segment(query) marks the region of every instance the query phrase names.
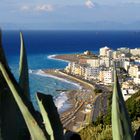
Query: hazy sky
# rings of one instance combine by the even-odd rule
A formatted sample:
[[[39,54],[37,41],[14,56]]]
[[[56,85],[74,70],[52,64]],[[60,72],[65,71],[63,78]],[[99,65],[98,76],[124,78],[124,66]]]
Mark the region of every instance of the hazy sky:
[[[0,0],[0,23],[2,27],[8,29],[14,28],[33,29],[31,28],[40,29],[81,29],[101,29],[113,29],[130,28],[134,28],[139,29],[140,25],[140,0]]]

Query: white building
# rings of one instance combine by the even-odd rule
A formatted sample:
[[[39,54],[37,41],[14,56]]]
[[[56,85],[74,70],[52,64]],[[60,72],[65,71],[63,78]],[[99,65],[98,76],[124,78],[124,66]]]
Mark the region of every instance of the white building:
[[[130,66],[130,61],[124,61],[123,67],[127,72]]]
[[[140,85],[140,72],[139,70],[136,74],[136,77],[134,79],[134,83]]]
[[[79,70],[78,72],[79,68],[79,64],[74,62],[70,62],[66,68],[65,69],[66,71],[72,74],[76,74],[75,75],[79,74]]]
[[[118,51],[114,51],[113,54],[113,59],[115,59],[119,58],[119,56],[120,52]]]
[[[107,52],[111,49],[106,46],[102,48],[100,48],[100,56],[107,56]]]
[[[99,75],[99,71],[100,71],[98,67],[86,67],[85,70],[85,79],[89,79],[89,80],[93,79],[97,79]]]
[[[140,86],[140,66],[138,65],[130,65],[128,72],[131,77],[132,77],[135,84],[139,84]]]
[[[125,101],[132,96],[132,94],[136,93],[135,90],[123,90],[122,88],[122,94]]]
[[[111,66],[113,62],[111,61],[113,60],[107,57],[100,57],[100,66],[110,67]]]
[[[133,82],[134,81],[127,81],[122,83],[122,87],[121,90],[125,101],[126,100],[129,98],[139,90],[136,88],[134,87],[136,87]]]
[[[114,51],[112,57],[113,55],[113,59],[124,58],[127,56],[126,54],[121,52],[122,51]]]
[[[67,66],[66,66],[65,70],[67,73],[71,73],[72,67],[72,63],[71,62],[67,64],[69,65]]]
[[[127,54],[131,53],[130,52],[130,48],[124,47],[116,49],[122,53]]]
[[[134,49],[130,49],[130,53],[133,55],[140,55],[140,48],[136,48]]]
[[[106,56],[109,58],[113,58],[113,50],[108,50]]]
[[[100,62],[99,58],[94,58],[92,59],[87,59],[87,64],[88,64],[92,67],[99,67],[100,66]]]
[[[104,83],[107,84],[112,84],[113,80],[113,72],[111,71],[105,71],[104,74]]]
[[[99,80],[103,83],[107,85],[110,84],[112,84],[113,80],[114,82],[113,77],[113,70],[109,69],[110,70],[101,70],[99,74]]]
[[[129,74],[132,78],[136,78],[140,76],[138,76],[140,71],[140,66],[136,65],[130,65],[128,72]]]
[[[126,57],[122,58],[124,57],[115,59],[116,65],[116,67],[121,67],[125,69],[127,72],[131,64],[133,64],[133,62],[131,62],[129,58],[124,58]]]

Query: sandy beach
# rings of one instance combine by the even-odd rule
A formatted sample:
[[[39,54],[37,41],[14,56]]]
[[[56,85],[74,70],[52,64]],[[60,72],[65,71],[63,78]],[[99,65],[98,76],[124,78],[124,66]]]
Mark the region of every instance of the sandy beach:
[[[75,90],[73,90],[67,91],[68,102],[71,104],[70,108],[68,109],[62,113],[60,115],[63,126],[66,130],[70,130],[76,132],[77,132],[90,122],[92,118],[92,109],[89,109],[89,112],[86,112],[86,106],[89,104],[94,104],[97,95],[95,95],[94,90],[94,85],[93,85],[75,77],[68,75],[58,70],[54,70],[50,69],[52,70],[43,70],[44,73],[48,75],[54,76],[59,78],[67,80],[67,81],[75,83],[79,85],[80,87],[79,89]]]
[[[95,86],[92,84],[79,78],[68,74],[61,70],[59,70],[53,69],[55,70],[49,69],[51,70],[43,70],[44,73],[50,77],[51,76],[54,78],[58,78],[61,80],[75,84],[80,87],[79,88],[78,90],[71,90],[66,92],[67,98],[68,96],[68,101],[71,105],[69,109],[65,110],[64,112],[60,114],[61,121],[63,125],[63,127],[67,130],[74,131],[72,132],[77,132],[79,131],[87,125],[92,122],[93,118],[95,119],[99,114],[99,107],[98,110],[95,108],[94,107],[94,103],[97,107],[97,100],[99,105],[100,104],[100,100],[99,99],[101,94],[97,94],[97,96],[94,92]],[[66,54],[62,55],[53,55],[49,56],[49,59],[59,60],[69,62],[75,62],[79,60],[79,55],[81,54]],[[96,113],[93,112],[97,111],[96,112]],[[94,118],[93,116],[94,114]]]

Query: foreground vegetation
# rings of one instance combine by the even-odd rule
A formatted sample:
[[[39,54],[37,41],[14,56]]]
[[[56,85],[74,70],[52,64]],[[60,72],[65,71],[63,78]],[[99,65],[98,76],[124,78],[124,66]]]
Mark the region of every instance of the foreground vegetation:
[[[92,124],[91,124],[79,132],[80,135],[82,140],[113,140],[112,135],[112,126],[110,125],[106,125],[100,124],[96,126]],[[132,126],[134,134],[136,134],[136,132],[140,126],[140,120],[139,120],[132,122]],[[140,139],[136,139],[134,140],[138,140]]]
[[[138,91],[138,92],[131,96],[125,103],[131,120],[131,122],[136,121],[140,118],[140,91]],[[111,112],[112,98],[112,94],[109,94],[108,97],[108,107],[107,114],[104,116],[101,114],[93,124],[96,126],[100,124],[107,125],[111,125]]]
[[[19,81],[17,81],[11,72],[2,47],[1,38],[1,33],[0,36],[0,140],[64,140],[63,127],[61,123],[57,109],[53,101],[53,99],[51,95],[47,95],[37,92],[36,94],[36,98],[40,111],[40,112],[36,111],[32,104],[30,97],[28,69],[28,66],[26,52],[24,45],[24,42],[22,33],[20,33],[21,44],[19,74]]]
[[[90,139],[99,140],[112,140],[112,134],[111,117],[111,110],[112,98],[112,94],[109,94],[108,97],[108,110],[106,116],[104,116],[102,115],[97,118],[97,120],[82,130],[81,130],[79,134],[80,134],[82,140],[92,140]],[[126,106],[129,113],[130,118],[132,123],[132,127],[134,135],[136,135],[137,131],[140,127],[140,91],[138,91],[138,92],[131,96],[126,102]]]

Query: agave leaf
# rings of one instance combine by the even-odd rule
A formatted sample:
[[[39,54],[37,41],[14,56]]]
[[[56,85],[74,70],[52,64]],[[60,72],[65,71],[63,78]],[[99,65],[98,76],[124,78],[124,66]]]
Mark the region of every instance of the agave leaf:
[[[1,123],[0,125],[0,140],[4,140],[2,139],[1,130]]]
[[[7,63],[6,59],[2,45],[2,31],[0,29],[0,61],[3,65],[8,66]]]
[[[54,140],[54,136],[52,127],[50,121],[48,117],[48,113],[47,113],[43,104],[42,101],[43,100],[40,95],[41,95],[41,93],[37,93],[36,96],[37,100],[40,110],[43,120],[43,122],[45,126],[45,128],[50,137],[51,140]]]
[[[20,74],[19,79],[19,84],[22,89],[24,94],[26,95],[29,100],[30,100],[29,85],[29,78],[28,69],[28,65],[26,51],[24,44],[24,41],[22,33],[20,32],[21,47],[20,50],[20,57],[19,70]]]
[[[7,72],[5,68],[1,62],[0,64],[0,69],[9,87],[12,92],[14,98],[24,118],[30,133],[31,137],[32,140],[47,140],[42,130],[39,126],[37,122],[30,112],[28,108],[24,103],[22,99],[19,95],[19,94],[16,89],[15,85],[14,85],[10,76]]]
[[[47,127],[46,129],[47,129],[46,131],[48,131],[49,128],[49,130],[50,134],[52,134],[52,130],[53,128],[54,139],[57,140],[63,140],[64,138],[63,131],[63,127],[61,123],[59,115],[57,111],[57,109],[54,103],[53,99],[51,95],[45,95],[41,93],[37,93],[38,100],[39,100],[42,105],[41,106],[41,111],[42,109],[44,110],[40,112],[44,114],[43,115],[44,116],[42,116],[45,123],[46,127],[49,125],[50,125],[48,129]],[[48,121],[44,119],[49,119],[50,124],[46,124],[49,122]],[[47,112],[47,117],[44,113],[45,112]]]
[[[125,106],[125,104],[122,94],[118,79],[117,74],[115,69],[114,72],[114,87],[112,101],[112,128],[113,140],[133,140],[133,135],[132,131],[131,124],[130,120],[129,115]]]
[[[1,72],[0,73],[0,119],[1,135],[4,140],[14,139],[15,140],[20,140],[18,139],[22,137],[26,138],[29,137],[29,133],[27,127],[19,109],[15,101],[13,96],[12,95],[10,90]],[[9,73],[10,73],[10,69],[7,62],[2,45],[2,41],[1,36],[2,38],[1,32],[0,30],[0,62],[2,63]],[[19,133],[22,131],[24,133]]]

